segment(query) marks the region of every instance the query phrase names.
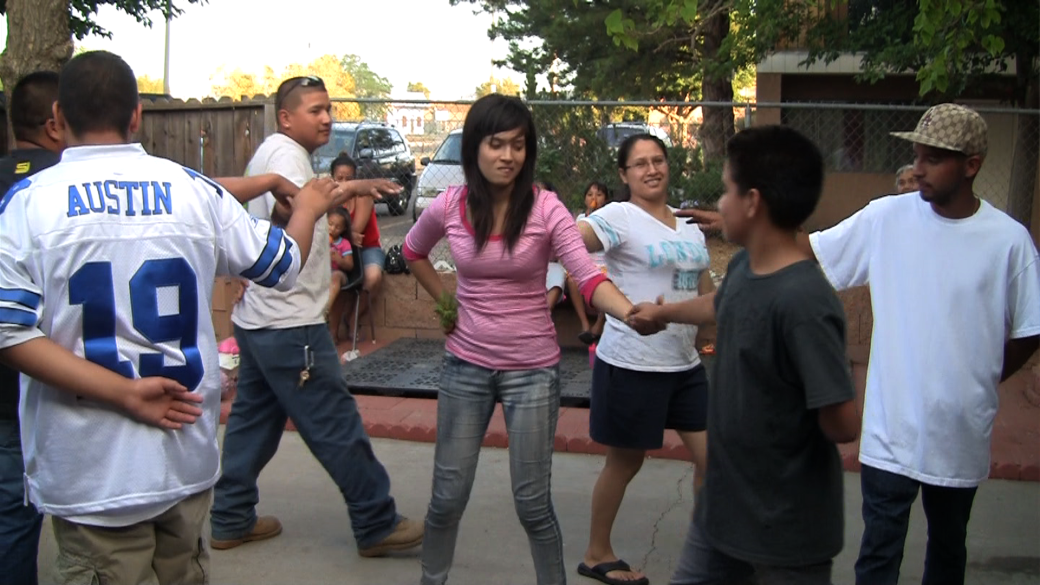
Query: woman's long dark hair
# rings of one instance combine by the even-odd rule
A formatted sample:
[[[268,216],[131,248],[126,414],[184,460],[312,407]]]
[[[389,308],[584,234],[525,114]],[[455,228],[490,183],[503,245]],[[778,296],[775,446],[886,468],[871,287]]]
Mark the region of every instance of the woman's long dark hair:
[[[494,220],[491,189],[489,183],[480,171],[478,162],[480,146],[484,138],[498,133],[521,129],[525,136],[525,161],[516,179],[507,209],[504,227],[503,239],[510,253],[518,241],[525,227],[534,204],[534,170],[537,153],[537,140],[532,113],[518,97],[491,94],[477,100],[471,107],[466,117],[462,133],[461,158],[467,184],[467,207],[473,219],[473,226],[478,250],[482,250],[491,236]]]

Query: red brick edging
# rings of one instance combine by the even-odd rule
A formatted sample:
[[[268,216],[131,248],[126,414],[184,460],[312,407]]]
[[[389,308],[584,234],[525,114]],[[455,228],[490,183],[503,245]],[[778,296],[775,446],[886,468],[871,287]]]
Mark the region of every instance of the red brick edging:
[[[427,399],[401,398],[374,396],[356,396],[367,431],[371,437],[434,443],[436,432],[436,401]],[[601,455],[606,453],[605,447],[589,439],[588,409],[565,407],[561,408],[555,441],[555,451],[562,452]],[[998,462],[995,457],[991,467],[990,479],[1000,479],[1040,482],[1040,464]],[[505,448],[509,445],[501,406],[497,406],[483,443],[485,447]],[[688,452],[674,433],[666,433],[663,449],[648,452],[648,457],[675,460],[689,460]],[[844,470],[859,472],[858,443],[840,446]],[[225,423],[231,404],[225,401],[222,405],[221,424]],[[296,431],[291,420],[286,425],[287,430]]]

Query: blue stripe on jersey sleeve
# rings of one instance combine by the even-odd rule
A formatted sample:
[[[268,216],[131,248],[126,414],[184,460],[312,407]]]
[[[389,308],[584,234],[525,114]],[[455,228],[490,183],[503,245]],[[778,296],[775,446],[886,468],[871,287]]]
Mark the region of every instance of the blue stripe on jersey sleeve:
[[[292,264],[292,255],[291,251],[293,244],[289,238],[284,238],[285,246],[281,259],[268,276],[262,281],[257,284],[267,287],[274,287]]]
[[[35,313],[18,309],[0,308],[0,324],[11,324],[29,327],[35,326],[37,322],[37,316]]]
[[[218,197],[223,197],[224,189],[217,183],[211,179],[187,167],[182,167],[187,174],[194,179],[203,181],[214,189]]]
[[[269,231],[267,242],[260,256],[253,266],[241,273],[242,277],[252,280],[264,274],[274,261],[282,241],[284,232],[281,228],[271,225]]]
[[[41,297],[40,295],[23,289],[14,289],[0,288],[0,301],[13,302],[34,310],[38,308]]]
[[[31,185],[31,178],[26,178],[12,185],[6,194],[2,195],[2,199],[0,199],[0,214],[2,214],[11,200],[13,200],[15,194]]]

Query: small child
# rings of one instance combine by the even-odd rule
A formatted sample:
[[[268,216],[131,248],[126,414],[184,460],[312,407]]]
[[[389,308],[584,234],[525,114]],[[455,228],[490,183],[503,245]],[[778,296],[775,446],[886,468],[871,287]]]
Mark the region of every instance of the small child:
[[[328,216],[328,224],[330,244],[330,257],[332,273],[329,292],[329,297],[326,307],[326,314],[329,314],[339,293],[348,283],[348,274],[354,269],[354,262],[352,248],[349,238],[343,235],[349,233],[351,224],[349,212],[340,206],[329,211]],[[337,329],[341,315],[330,320],[330,330],[335,341],[337,335]]]
[[[601,312],[596,311],[597,317],[595,323],[590,326],[587,309],[580,294],[574,294],[577,289],[576,285],[568,276],[566,284],[567,290],[582,327],[582,332],[578,337],[585,344],[591,346],[597,343],[605,326],[605,315]],[[585,191],[585,211],[577,216],[576,221],[584,219],[597,210],[610,203],[611,195],[609,188],[601,182],[593,181],[588,184]],[[607,274],[606,263],[603,252],[594,252],[589,255],[603,273]]]
[[[708,471],[671,585],[744,582],[755,575],[762,584],[787,583],[831,585],[832,560],[843,547],[844,517],[842,464],[836,444],[854,441],[860,426],[846,354],[846,324],[842,305],[816,263],[795,242],[799,226],[811,215],[819,199],[823,181],[823,158],[813,143],[795,130],[777,125],[742,130],[727,143],[723,177],[726,190],[718,204],[726,238],[746,247],[733,258],[718,292],[675,304],[641,304],[628,319],[634,324],[641,320],[703,324],[714,320],[718,322],[717,356],[713,365],[712,386],[721,390],[710,397],[708,417]]]

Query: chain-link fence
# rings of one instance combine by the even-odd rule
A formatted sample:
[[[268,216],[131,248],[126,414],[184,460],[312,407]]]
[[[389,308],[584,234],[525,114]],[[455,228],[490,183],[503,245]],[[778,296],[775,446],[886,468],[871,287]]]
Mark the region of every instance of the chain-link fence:
[[[841,219],[875,196],[896,192],[896,171],[913,160],[911,144],[889,133],[912,130],[927,107],[850,104],[530,101],[538,133],[537,180],[550,184],[574,214],[584,211],[585,187],[592,181],[603,182],[617,197],[625,191],[617,170],[617,148],[628,135],[645,132],[659,136],[669,147],[671,203],[677,207],[713,207],[722,191],[721,170],[725,142],[732,134],[752,125],[778,123],[793,126],[814,140],[825,156],[829,178],[821,204],[834,210],[818,209],[825,225]],[[341,151],[358,161],[360,176],[390,176],[404,184],[410,196],[388,204],[390,214],[414,220],[447,186],[464,183],[460,162],[461,130],[471,102],[336,100],[353,107],[336,107],[336,111],[354,113],[336,121],[330,143],[314,155],[315,171],[328,173],[328,163]],[[1040,153],[1040,111],[993,108],[977,108],[989,125],[989,152],[975,185],[977,193],[998,208],[1026,222],[1037,184],[1037,170]],[[383,232],[383,247],[401,243],[412,221],[399,221]],[[430,256],[443,270],[453,267],[449,249],[444,242]]]

